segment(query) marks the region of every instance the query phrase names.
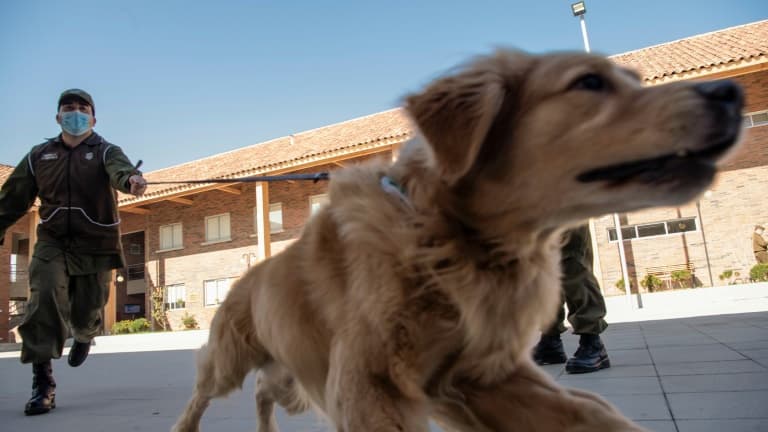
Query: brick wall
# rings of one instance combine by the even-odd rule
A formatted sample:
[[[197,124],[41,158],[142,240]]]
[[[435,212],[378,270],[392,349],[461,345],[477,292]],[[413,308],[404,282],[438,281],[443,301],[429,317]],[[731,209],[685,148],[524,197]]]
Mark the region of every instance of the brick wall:
[[[696,278],[701,285],[707,286],[712,285],[709,275],[709,267],[715,285],[722,284],[718,276],[725,270],[734,270],[740,273],[741,279],[748,278],[749,270],[756,262],[753,256],[751,238],[755,224],[768,225],[768,200],[765,195],[768,190],[768,125],[745,129],[744,141],[739,151],[732,156],[711,188],[700,199],[701,220],[697,231],[663,237],[653,237],[628,240],[624,243],[630,277],[633,281],[633,287],[637,286],[637,277],[643,278],[645,267],[685,263],[689,261],[694,263]],[[611,214],[595,220],[602,285],[607,294],[620,294],[614,284],[622,277],[617,242],[609,243],[607,229],[614,226]],[[744,87],[746,94],[746,112],[758,111],[768,109],[768,71],[733,78]],[[689,217],[699,217],[695,203],[677,208],[662,208],[621,215],[621,225],[633,225]]]
[[[202,329],[208,327],[217,307],[204,305],[204,281],[209,280],[240,277],[247,269],[249,264],[256,265],[258,255],[254,208],[256,204],[256,185],[251,183],[245,183],[237,186],[241,192],[238,196],[218,189],[186,197],[194,202],[190,205],[165,201],[150,205],[151,213],[143,216],[132,215],[124,217],[123,232],[129,232],[129,227],[133,229],[144,229],[146,248],[146,274],[148,289],[184,283],[187,299],[184,309],[167,311],[167,319],[172,329],[183,329],[182,318],[186,313],[194,316]],[[310,196],[326,193],[327,182],[293,181],[268,183],[270,203],[282,203],[283,232],[271,234],[271,252],[274,256],[298,237],[310,213]],[[231,240],[219,243],[205,244],[205,217],[223,213],[230,213]],[[159,232],[160,226],[180,222],[183,226],[183,247],[178,250],[159,252]],[[327,171],[339,168],[335,165],[314,167],[310,172]],[[369,158],[361,158],[345,163],[357,163]],[[150,310],[150,298],[147,294],[146,307]],[[392,157],[387,153],[377,157]]]
[[[12,238],[11,233],[6,233],[4,243],[0,248],[0,273],[0,343],[10,342],[9,327],[9,316],[8,311],[9,307],[10,277],[10,257]]]
[[[4,244],[0,248],[0,344],[14,340],[9,333],[11,329],[9,323],[9,306],[11,279],[10,256],[12,251],[14,234],[23,237],[27,237],[30,223],[29,216],[25,215],[5,232]],[[29,253],[31,252],[27,249],[18,251],[20,255],[17,259],[17,268],[22,271],[26,272],[28,265]]]

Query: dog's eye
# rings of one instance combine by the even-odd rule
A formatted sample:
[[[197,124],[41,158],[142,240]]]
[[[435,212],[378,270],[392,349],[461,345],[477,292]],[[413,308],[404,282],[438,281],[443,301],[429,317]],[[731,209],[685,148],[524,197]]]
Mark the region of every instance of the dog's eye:
[[[572,82],[569,88],[571,90],[603,91],[608,90],[608,85],[604,79],[599,75],[593,73],[589,73],[581,76]]]

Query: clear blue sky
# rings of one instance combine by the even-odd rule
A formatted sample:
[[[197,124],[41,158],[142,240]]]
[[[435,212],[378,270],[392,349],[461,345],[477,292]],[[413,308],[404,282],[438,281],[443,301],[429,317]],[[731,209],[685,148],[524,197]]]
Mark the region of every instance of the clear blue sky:
[[[569,0],[490,1],[412,0],[367,1],[151,0],[110,1],[98,0],[0,0],[0,163],[16,165],[30,147],[60,132],[54,120],[57,96],[64,88],[79,87],[92,93],[97,107],[97,131],[114,143],[122,146],[132,160],[144,159],[144,170],[158,169],[283,136],[396,107],[404,94],[418,89],[430,79],[467,58],[503,45],[535,52],[583,48],[578,20],[571,15]],[[768,18],[767,0],[587,0],[587,24],[593,51],[614,54]]]

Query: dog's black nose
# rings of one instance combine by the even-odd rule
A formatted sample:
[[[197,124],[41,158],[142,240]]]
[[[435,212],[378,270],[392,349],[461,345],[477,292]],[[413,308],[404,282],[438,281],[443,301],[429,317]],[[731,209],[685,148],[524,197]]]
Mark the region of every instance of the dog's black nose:
[[[735,106],[739,108],[742,106],[744,98],[743,96],[743,92],[740,86],[734,82],[729,80],[720,80],[716,81],[710,81],[694,85],[697,92],[712,102],[717,102]]]

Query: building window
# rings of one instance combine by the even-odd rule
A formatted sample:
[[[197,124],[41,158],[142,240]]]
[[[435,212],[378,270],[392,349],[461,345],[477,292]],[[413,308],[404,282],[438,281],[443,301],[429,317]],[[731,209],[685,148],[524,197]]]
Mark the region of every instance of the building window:
[[[624,226],[621,227],[623,240],[639,238],[664,236],[697,230],[696,218],[684,218],[660,222],[644,224]],[[611,242],[617,241],[616,232],[614,228],[608,228],[609,240]]]
[[[670,221],[666,223],[667,227],[667,234],[680,233],[690,231],[697,231],[696,218],[689,218],[687,219],[682,219],[674,221]]]
[[[648,237],[664,235],[666,234],[666,223],[654,223],[650,224],[640,225],[636,226],[637,232],[637,237]]]
[[[171,310],[184,309],[186,306],[186,290],[184,284],[178,284],[174,285],[169,285],[165,287],[165,300],[166,298],[165,306],[166,310]]]
[[[283,231],[283,222],[282,203],[271,203],[269,209],[270,233],[278,233]],[[254,230],[256,231],[258,224],[258,211],[255,206],[253,210],[254,220]]]
[[[205,306],[214,306],[219,304],[224,301],[229,290],[231,279],[227,278],[222,279],[210,280],[204,281],[204,288]]]
[[[129,246],[129,255],[142,255],[142,249],[141,244],[135,243],[131,243]]]
[[[320,194],[316,195],[310,196],[310,215],[314,215],[319,209],[329,201],[327,194]]]
[[[270,232],[273,233],[278,233],[283,231],[283,222],[282,203],[271,203],[269,210]]]
[[[10,282],[13,283],[17,282],[18,278],[17,277],[18,272],[17,261],[17,254],[11,254],[10,257]]]
[[[748,128],[753,127],[768,125],[768,110],[763,111],[748,113],[744,114],[744,126]]]
[[[163,250],[173,249],[182,247],[182,227],[181,223],[177,223],[160,226],[160,249]]]
[[[210,216],[205,218],[206,236],[206,242],[226,241],[231,239],[230,234],[230,217],[229,212],[225,214]]]

